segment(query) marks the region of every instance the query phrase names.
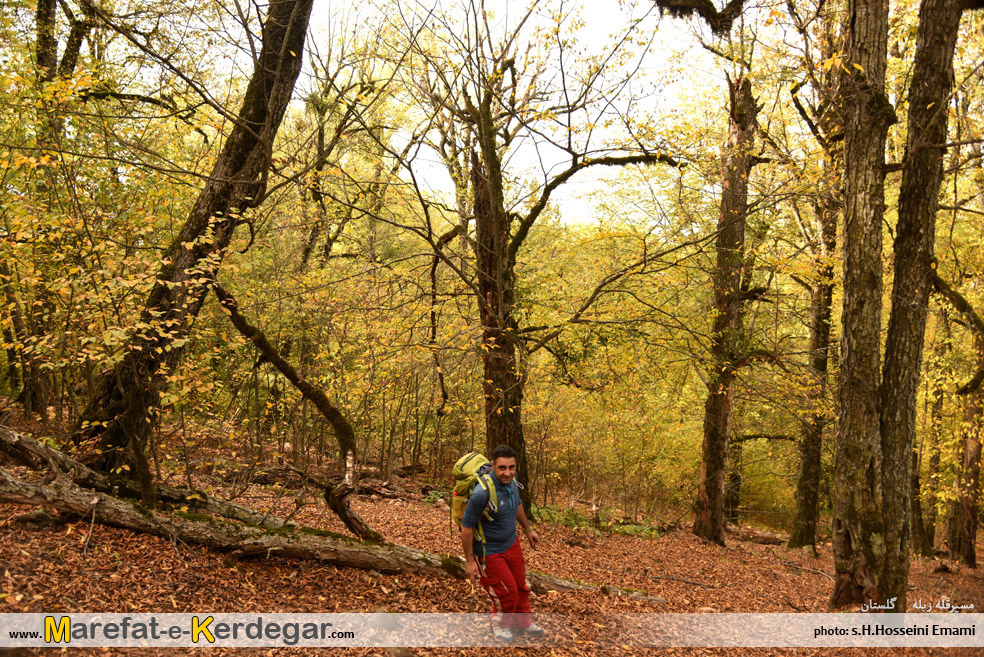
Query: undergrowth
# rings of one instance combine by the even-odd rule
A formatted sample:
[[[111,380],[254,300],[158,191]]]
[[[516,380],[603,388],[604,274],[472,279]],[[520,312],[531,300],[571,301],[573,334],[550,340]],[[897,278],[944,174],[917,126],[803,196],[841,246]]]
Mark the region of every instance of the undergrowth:
[[[621,534],[630,536],[655,537],[663,535],[666,530],[653,525],[634,523],[613,515],[609,509],[600,509],[594,513],[585,513],[574,507],[541,506],[533,504],[533,515],[540,520],[570,527],[576,531],[588,532],[598,536],[607,533]]]

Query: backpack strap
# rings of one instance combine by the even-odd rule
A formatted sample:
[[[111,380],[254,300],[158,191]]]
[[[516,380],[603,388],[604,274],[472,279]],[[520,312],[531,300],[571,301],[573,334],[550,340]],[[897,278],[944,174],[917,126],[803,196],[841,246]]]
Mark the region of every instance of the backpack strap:
[[[484,552],[486,540],[483,532],[481,517],[483,516],[491,522],[492,518],[490,511],[493,513],[497,511],[497,493],[495,485],[489,474],[478,475],[476,485],[481,487],[488,495],[488,502],[483,510],[476,527],[476,535],[483,547]]]

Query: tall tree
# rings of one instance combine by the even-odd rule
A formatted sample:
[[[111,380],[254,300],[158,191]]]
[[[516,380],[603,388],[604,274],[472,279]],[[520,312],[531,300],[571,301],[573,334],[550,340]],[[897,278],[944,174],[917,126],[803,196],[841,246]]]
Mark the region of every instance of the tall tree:
[[[795,496],[796,509],[788,547],[795,548],[810,546],[815,552],[821,479],[821,460],[824,430],[828,423],[828,413],[825,407],[830,350],[837,226],[843,203],[840,193],[842,150],[838,136],[842,135],[843,121],[838,89],[842,69],[836,66],[823,66],[813,59],[811,49],[806,48],[802,60],[809,79],[794,86],[791,94],[794,105],[815,138],[823,153],[813,210],[819,239],[811,239],[801,221],[801,225],[813,263],[810,281],[801,281],[810,294],[808,377],[809,418],[801,424],[800,459]],[[829,60],[842,46],[844,35],[840,13],[826,3],[821,3],[814,17],[803,17],[791,0],[787,4],[798,31],[806,43],[811,42],[810,24],[819,21],[819,41],[818,56],[821,62]],[[800,100],[799,93],[808,81],[817,97],[808,110]]]
[[[481,351],[487,449],[506,443],[517,452],[518,479],[528,483],[527,449],[522,420],[523,397],[527,374],[524,358],[560,334],[557,326],[519,327],[516,308],[516,262],[530,232],[547,208],[554,192],[580,172],[593,167],[662,163],[680,166],[674,158],[635,135],[629,123],[623,141],[600,147],[592,141],[594,128],[581,125],[607,115],[618,94],[626,93],[625,79],[607,80],[604,68],[626,53],[627,38],[583,70],[574,70],[568,43],[558,30],[545,37],[531,28],[538,2],[499,35],[481,1],[466,5],[462,35],[442,35],[433,42],[450,39],[460,51],[451,54],[420,49],[418,55],[426,64],[422,99],[439,117],[428,119],[423,134],[432,129],[440,133],[434,150],[441,154],[455,184],[456,208],[461,213],[469,185],[475,232],[473,243],[477,274],[474,278],[448,255],[449,241],[456,234],[467,235],[469,221],[460,216],[453,231],[442,236],[431,221],[430,203],[423,201],[426,230],[416,229],[445,263],[469,285],[476,297],[482,331]],[[544,168],[542,183],[519,200],[512,198],[505,159],[523,140],[534,146],[544,159],[562,154],[558,165]],[[634,268],[606,278],[573,315],[576,322],[600,296],[602,289],[666,253],[648,255]],[[548,82],[547,65],[531,45],[542,37],[548,40],[556,67],[555,80]],[[530,504],[530,490],[522,491],[524,503]],[[561,25],[564,17],[551,19]]]
[[[936,533],[937,510],[940,472],[940,460],[944,423],[943,412],[944,408],[946,373],[947,368],[945,362],[951,344],[948,314],[943,310],[938,313],[938,337],[928,370],[930,374],[929,391],[930,403],[929,434],[924,444],[926,449],[921,449],[922,454],[929,453],[927,477],[920,486],[918,457],[913,464],[913,515],[917,505],[923,520],[922,534],[913,536],[914,543],[920,554],[925,557],[932,557],[934,553]]]
[[[838,437],[834,471],[834,549],[837,578],[829,606],[836,608],[855,601],[869,598],[880,601],[887,597],[879,585],[885,562],[885,518],[882,513],[883,459],[879,425],[880,344],[882,277],[882,224],[884,212],[885,143],[888,129],[896,120],[895,112],[884,92],[887,61],[888,9],[887,0],[853,0],[849,1],[847,71],[842,83],[845,117],[845,211],[843,249],[844,291],[839,388]]]
[[[91,27],[89,20],[77,19],[67,3],[61,3],[62,12],[67,16],[70,25],[61,58],[59,54],[58,3],[54,0],[38,0],[35,14],[35,81],[38,101],[35,125],[36,149],[47,157],[55,158],[62,145],[63,115],[54,88],[56,82],[73,76],[84,40]],[[14,338],[12,354],[20,359],[22,389],[18,398],[28,413],[36,413],[46,420],[53,387],[52,373],[44,367],[41,346],[50,330],[54,303],[43,276],[33,286],[33,299],[23,301],[23,311],[12,287],[10,269],[5,262],[0,269],[0,277],[4,278],[12,323],[10,338]],[[39,212],[45,213],[55,205],[54,196],[57,192],[52,172],[46,172],[39,177],[35,190]],[[44,251],[50,247],[38,245]]]
[[[963,427],[963,456],[958,483],[958,505],[956,521],[957,528],[955,545],[951,545],[951,556],[956,556],[967,566],[976,568],[976,540],[980,506],[979,502],[981,457],[984,440],[984,387],[979,386],[966,396]],[[984,370],[984,333],[974,332],[973,345],[977,370]]]
[[[146,300],[139,324],[120,363],[101,377],[96,393],[89,401],[74,435],[77,443],[99,435],[98,457],[93,461],[105,469],[132,462],[146,495],[152,496],[151,476],[145,451],[150,422],[158,406],[167,375],[180,360],[192,321],[197,315],[208,293],[208,284],[218,268],[245,211],[262,201],[275,138],[299,73],[312,0],[276,0],[270,3],[263,27],[263,43],[234,126],[225,143],[211,173],[180,232],[166,252],[154,286]],[[94,7],[93,12],[108,25],[116,25],[117,19]]]
[[[760,297],[766,290],[751,288],[751,268],[745,257],[745,231],[749,212],[748,193],[749,178],[756,159],[753,154],[759,109],[752,94],[750,79],[745,74],[732,81],[729,77],[729,133],[721,168],[722,191],[715,243],[716,263],[712,274],[715,311],[711,337],[711,362],[707,378],[708,391],[704,408],[702,456],[693,530],[696,535],[723,545],[725,524],[724,513],[725,479],[735,380],[739,369],[758,357],[770,358],[768,354],[759,354],[748,345],[742,334],[743,309],[747,301]],[[726,35],[744,8],[743,0],[732,0],[719,11],[707,0],[656,0],[657,6],[675,16],[699,16],[717,36]],[[737,54],[734,61],[742,61]]]
[[[740,367],[750,360],[742,336],[743,305],[752,296],[747,279],[743,281],[745,231],[748,214],[748,182],[752,167],[757,109],[748,77],[743,76],[733,81],[729,79],[729,132],[721,167],[722,191],[715,243],[716,263],[713,274],[714,304],[715,311],[711,339],[711,363],[707,379],[708,392],[704,409],[702,457],[698,495],[695,507],[694,534],[724,545],[724,508],[725,474],[733,401],[735,378]]]
[[[894,597],[904,609],[909,566],[911,491],[911,455],[914,443],[916,404],[929,292],[933,284],[935,227],[953,74],[953,56],[962,10],[979,5],[961,0],[922,0],[909,104],[908,128],[896,233],[892,305],[885,348],[884,368],[879,378],[881,291],[881,226],[884,209],[884,137],[895,116],[884,90],[887,50],[887,3],[852,1],[849,43],[849,68],[853,68],[845,82],[846,131],[845,158],[846,165],[845,274],[838,455],[836,460],[834,542],[837,577],[829,605],[834,608],[865,599],[882,601]]]

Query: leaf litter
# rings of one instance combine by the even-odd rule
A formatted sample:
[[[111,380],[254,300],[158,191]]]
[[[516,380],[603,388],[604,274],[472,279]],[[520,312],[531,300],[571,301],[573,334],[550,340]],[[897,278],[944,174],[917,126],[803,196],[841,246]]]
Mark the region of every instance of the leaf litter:
[[[484,591],[466,581],[418,575],[390,575],[269,556],[263,559],[234,560],[216,551],[80,520],[41,530],[23,529],[10,521],[27,508],[0,503],[0,612],[232,613],[455,612],[486,613],[490,607]],[[511,652],[541,655],[643,655],[657,650],[665,655],[944,655],[943,649],[878,649],[646,648],[618,646],[605,638],[604,618],[615,613],[825,612],[834,567],[830,545],[819,545],[819,558],[799,551],[730,538],[725,547],[700,540],[685,527],[656,537],[639,537],[550,523],[536,523],[542,542],[536,551],[523,541],[528,568],[562,578],[635,590],[666,599],[665,603],[607,595],[601,590],[533,595],[533,612],[568,615],[570,642],[561,648],[502,648]],[[437,553],[460,554],[460,541],[451,530],[447,506],[425,502],[421,494],[405,499],[357,498],[352,505],[390,541]],[[937,572],[940,561],[912,558],[909,596],[984,607],[984,575],[948,562],[949,572]],[[72,649],[73,653],[90,655],[143,654],[189,655],[227,653],[265,655],[312,654],[473,656],[485,654],[487,649],[415,648],[411,649],[375,648],[283,648],[131,648]],[[237,503],[317,528],[344,532],[341,522],[314,498],[299,506],[293,497],[268,486],[252,486]],[[977,655],[976,649],[946,649],[947,656]],[[38,654],[55,649],[24,650],[22,654]]]

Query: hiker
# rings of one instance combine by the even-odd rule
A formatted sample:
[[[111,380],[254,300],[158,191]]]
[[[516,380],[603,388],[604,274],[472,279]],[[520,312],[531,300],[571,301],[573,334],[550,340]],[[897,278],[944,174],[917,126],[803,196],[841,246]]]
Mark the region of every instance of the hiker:
[[[530,622],[530,584],[526,577],[524,559],[517,533],[517,521],[535,550],[541,540],[527,518],[519,496],[518,482],[514,481],[516,473],[516,454],[510,446],[500,445],[491,453],[492,481],[495,487],[495,503],[490,505],[490,492],[477,482],[471,491],[461,522],[461,538],[464,551],[467,573],[472,580],[478,579],[493,601],[492,633],[496,638],[505,641],[513,641],[514,633],[540,637],[545,633],[542,628]],[[475,535],[478,525],[484,536],[484,543]]]

